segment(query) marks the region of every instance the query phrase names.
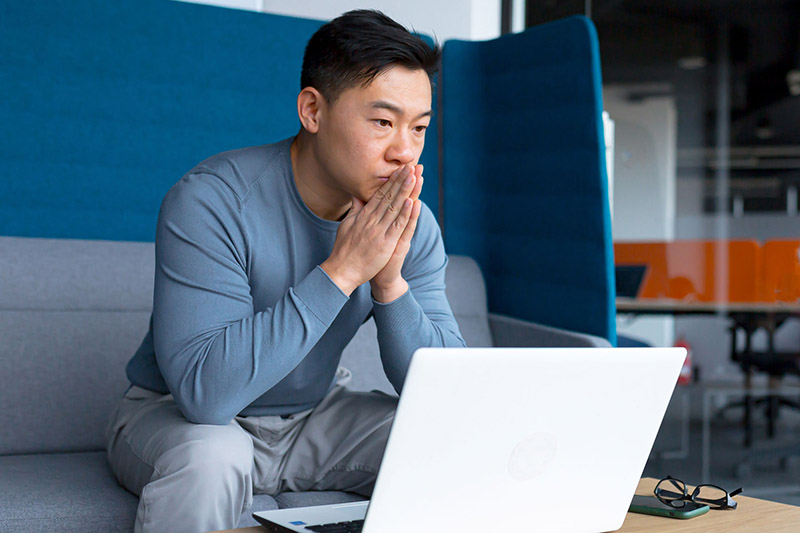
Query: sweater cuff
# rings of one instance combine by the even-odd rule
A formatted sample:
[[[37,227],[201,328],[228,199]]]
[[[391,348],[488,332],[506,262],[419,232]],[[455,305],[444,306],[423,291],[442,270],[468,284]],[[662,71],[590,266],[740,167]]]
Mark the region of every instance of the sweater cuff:
[[[307,275],[308,276],[293,289],[294,293],[319,321],[327,327],[331,325],[342,308],[347,302],[349,298],[331,279],[319,265]]]
[[[387,303],[380,303],[372,297],[373,311],[376,323],[380,323],[391,331],[395,330],[399,332],[407,331],[408,324],[415,323],[418,321],[419,307],[409,288],[403,295],[391,302]]]

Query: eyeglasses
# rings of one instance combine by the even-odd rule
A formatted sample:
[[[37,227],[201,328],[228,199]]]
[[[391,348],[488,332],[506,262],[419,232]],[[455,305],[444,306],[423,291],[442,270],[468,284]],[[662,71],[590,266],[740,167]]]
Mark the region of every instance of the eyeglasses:
[[[663,503],[676,508],[681,508],[685,506],[687,501],[707,505],[712,509],[720,510],[725,509],[736,509],[738,503],[731,498],[742,492],[741,487],[729,493],[724,489],[715,485],[707,484],[698,485],[689,496],[685,482],[668,476],[659,482],[654,490],[655,496]]]

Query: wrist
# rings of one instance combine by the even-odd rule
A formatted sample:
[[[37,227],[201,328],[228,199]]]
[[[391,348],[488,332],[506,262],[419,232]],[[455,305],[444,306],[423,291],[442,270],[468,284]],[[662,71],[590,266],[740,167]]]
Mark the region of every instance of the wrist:
[[[348,296],[350,296],[361,283],[354,280],[345,269],[341,268],[334,262],[329,259],[319,265],[332,281],[338,286],[340,290]]]
[[[390,303],[399,298],[408,291],[409,288],[407,282],[402,278],[397,278],[399,279],[389,285],[381,285],[371,280],[372,297],[379,303]]]

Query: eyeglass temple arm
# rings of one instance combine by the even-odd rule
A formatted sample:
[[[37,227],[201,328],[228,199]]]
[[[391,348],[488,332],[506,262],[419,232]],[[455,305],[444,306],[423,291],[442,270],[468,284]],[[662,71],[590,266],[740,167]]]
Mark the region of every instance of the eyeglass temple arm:
[[[743,491],[743,488],[740,487],[729,493],[729,497],[733,497],[739,494]]]

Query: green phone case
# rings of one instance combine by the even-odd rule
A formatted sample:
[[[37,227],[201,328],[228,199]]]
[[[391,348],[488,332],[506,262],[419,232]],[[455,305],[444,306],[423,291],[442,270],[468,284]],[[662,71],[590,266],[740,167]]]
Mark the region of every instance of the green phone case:
[[[709,506],[703,505],[690,510],[686,510],[678,508],[668,508],[660,507],[660,502],[652,496],[655,506],[643,505],[632,503],[628,511],[644,514],[647,514],[672,518],[681,519],[687,519],[702,515],[709,511]]]

